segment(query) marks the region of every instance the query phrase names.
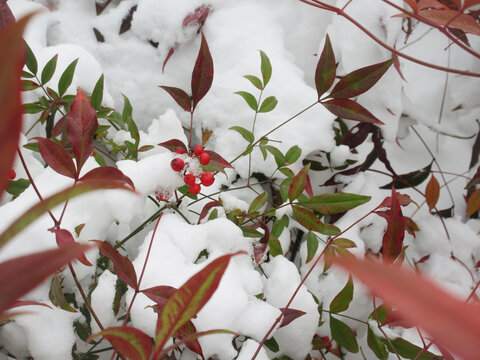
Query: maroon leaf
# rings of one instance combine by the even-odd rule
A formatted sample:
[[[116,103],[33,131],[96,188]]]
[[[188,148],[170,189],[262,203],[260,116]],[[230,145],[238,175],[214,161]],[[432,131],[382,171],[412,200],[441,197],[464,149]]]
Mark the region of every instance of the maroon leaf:
[[[198,7],[197,7],[194,12],[187,15],[184,19],[182,23],[182,27],[184,28],[190,26],[202,26],[210,13],[212,12],[212,7],[208,5],[202,5]]]
[[[192,74],[191,85],[193,102],[192,109],[193,112],[199,101],[206,95],[210,88],[213,80],[214,69],[213,66],[213,61],[205,38],[203,32],[201,34],[201,45],[196,61]]]
[[[55,137],[59,137],[57,136],[64,134],[62,133],[66,133],[68,126],[68,120],[66,116],[63,116],[55,125],[53,128],[52,132],[52,136]]]
[[[110,181],[119,182],[130,186],[134,191],[135,187],[132,181],[128,176],[124,175],[122,171],[116,168],[109,166],[103,166],[101,167],[95,168],[91,170],[86,174],[79,179],[79,181]]]
[[[378,159],[384,164],[388,171],[389,170],[394,176],[398,176],[397,175],[390,163],[388,159],[387,154],[383,146],[383,137],[379,128],[375,126],[375,128],[372,132],[372,141],[374,145],[374,148],[377,154]]]
[[[214,200],[207,203],[206,203],[201,212],[198,220],[198,224],[200,224],[201,220],[206,216],[211,208],[218,206],[220,206],[220,202],[216,201],[218,200]]]
[[[334,175],[324,183],[324,186],[336,185],[339,182],[335,181],[335,176],[340,174],[343,175],[353,175],[359,173],[360,171],[364,171],[370,167],[374,162],[377,158],[377,154],[375,149],[371,149],[373,150],[367,155],[367,157],[363,163],[355,167],[347,169],[337,173]]]
[[[178,44],[176,44],[170,48],[167,54],[167,55],[164,60],[162,67],[162,72],[163,74],[167,63],[171,57],[174,53],[176,48],[177,48]],[[185,110],[188,111],[190,110]],[[182,106],[181,104],[180,106]]]
[[[447,7],[436,0],[420,0],[418,4],[418,10],[423,10],[428,8],[441,9],[448,9]]]
[[[369,123],[359,123],[351,128],[347,134],[345,135],[341,141],[341,144],[346,145],[351,149],[355,148],[364,142],[370,133],[372,133],[377,127]]]
[[[234,168],[232,165],[217,153],[213,151],[209,150],[205,150],[205,153],[208,153],[210,157],[210,162],[213,164],[220,166],[222,169],[227,168]]]
[[[57,245],[60,247],[67,246],[71,244],[75,244],[76,243],[72,235],[68,230],[64,229],[50,229],[51,232],[55,233]],[[83,253],[78,259],[81,263],[87,266],[92,266],[92,265],[87,259]]]
[[[192,112],[192,104],[191,97],[186,92],[179,88],[174,87],[162,86],[158,86],[161,88],[168,92],[168,93],[177,103],[181,108],[188,112]],[[169,60],[167,58],[165,61]]]
[[[91,341],[96,337],[101,336],[110,342],[115,350],[126,357],[131,360],[149,360],[153,351],[153,346],[151,338],[140,330],[126,326],[121,326],[117,327],[111,327],[91,336],[87,339],[87,343]]]
[[[325,41],[325,44],[316,68],[315,77],[315,83],[318,96],[319,99],[325,92],[329,90],[333,83],[335,79],[336,69],[336,65],[334,53],[331,44],[329,37],[327,33]]]
[[[185,153],[189,151],[188,150],[185,144],[181,141],[177,139],[171,139],[171,140],[161,143],[157,144],[160,146],[164,147],[173,152],[179,147],[183,149]]]
[[[396,197],[399,202],[401,206],[406,206],[412,203],[416,203],[408,196],[410,195],[397,193]],[[382,202],[379,206],[381,208],[390,208],[392,205],[392,197],[388,195]]]
[[[288,308],[284,314],[280,327],[280,328],[286,326],[296,319],[306,314],[306,312],[300,310]],[[280,308],[280,309],[283,313],[284,308]]]
[[[288,193],[288,197],[290,201],[291,202],[299,197],[303,192],[305,188],[307,183],[308,173],[311,164],[307,163],[300,171],[296,174],[291,183],[289,187]]]
[[[419,11],[419,15],[423,17],[440,26],[447,25],[450,27],[462,30],[467,33],[475,34],[476,35],[480,35],[480,25],[476,22],[474,18],[468,15],[459,12],[455,10],[442,10],[433,9],[429,10],[423,10]]]
[[[392,187],[392,201],[389,214],[387,229],[383,237],[382,246],[382,254],[385,262],[392,262],[399,256],[402,250],[405,227],[405,222],[402,213],[398,195],[394,187]]]
[[[407,321],[400,315],[398,311],[390,311],[386,316],[382,324],[383,325],[396,326],[398,326],[409,329],[415,325],[408,321]]]
[[[163,286],[157,286],[150,288],[142,290],[140,291],[143,293],[149,298],[157,304],[159,305],[159,308],[163,308],[165,305],[167,301],[171,296],[177,289],[174,287],[165,285]]]
[[[321,102],[329,111],[340,118],[375,124],[379,124],[383,125],[384,123],[378,119],[371,113],[366,109],[358,103],[352,100],[346,99],[335,99],[337,98]]]
[[[191,320],[185,323],[174,335],[175,338],[181,340],[186,339],[190,336],[197,333],[196,327],[195,326]],[[205,359],[203,353],[202,347],[201,346],[197,339],[192,339],[194,340],[187,341],[186,344],[189,349],[195,353],[201,356],[202,360],[204,360]]]
[[[58,173],[65,176],[75,179],[77,178],[77,172],[74,163],[70,154],[66,151],[64,147],[58,144],[52,140],[45,138],[37,137],[32,139],[37,140],[40,153],[42,157],[47,164],[49,166]]]
[[[270,238],[270,234],[271,234],[270,230],[266,224],[263,221],[259,220],[257,225],[255,226],[257,227],[261,227],[264,231],[264,233],[261,239],[253,244],[254,256],[255,261],[258,265],[262,259],[263,258],[268,246],[268,242]]]
[[[96,112],[91,103],[82,90],[79,88],[72,104],[70,113],[67,114],[68,124],[67,132],[69,140],[72,144],[77,166],[78,173],[92,152],[94,147],[93,142],[93,137],[98,126]]]
[[[15,308],[23,306],[29,306],[33,305],[38,306],[43,306],[52,309],[52,307],[44,303],[39,302],[35,301],[29,301],[21,300],[17,300],[10,306],[7,308],[10,309]]]
[[[8,26],[13,24],[15,23],[15,19],[8,5],[5,0],[1,0],[3,1],[0,1],[0,32],[3,32]]]
[[[344,76],[335,86],[329,95],[331,97],[337,99],[345,99],[357,96],[365,92],[378,82],[378,81],[393,63],[395,62],[396,58],[392,58],[392,59],[356,70]]]
[[[109,244],[103,241],[95,240],[91,240],[98,245],[100,253],[112,261],[114,268],[113,270],[119,279],[136,290],[138,290],[137,277],[135,270],[131,261],[126,257],[122,255],[113,247]]]
[[[0,289],[2,289],[2,296],[0,296],[0,313],[7,309],[21,297],[26,294],[44,281],[49,276],[73,260],[78,258],[83,255],[84,251],[92,248],[92,245],[77,244],[71,244],[58,249],[46,251],[20,257],[0,263]]]

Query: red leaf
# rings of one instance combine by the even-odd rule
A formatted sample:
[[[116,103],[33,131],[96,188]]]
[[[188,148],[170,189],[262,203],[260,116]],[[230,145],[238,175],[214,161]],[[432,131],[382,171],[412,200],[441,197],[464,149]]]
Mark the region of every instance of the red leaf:
[[[284,314],[283,317],[280,327],[280,328],[286,326],[296,319],[306,314],[306,312],[300,310],[288,308]],[[284,308],[280,308],[280,309],[283,313]]]
[[[392,59],[362,68],[356,70],[344,76],[335,86],[329,95],[331,97],[338,99],[345,99],[357,96],[368,90],[378,82],[378,81],[393,63],[395,62],[396,58],[392,58]]]
[[[171,139],[171,140],[161,143],[157,144],[160,146],[164,147],[173,152],[175,152],[175,151],[177,147],[181,147],[184,151],[186,154],[188,151],[188,150],[185,144],[181,141],[177,139]]]
[[[429,20],[438,25],[442,26],[448,24],[448,27],[459,29],[471,34],[480,35],[480,25],[470,16],[459,12],[455,10],[439,10],[433,9],[431,10],[423,10],[419,11],[419,15]]]
[[[201,220],[206,216],[211,208],[218,206],[220,206],[220,202],[216,201],[218,200],[214,200],[207,203],[206,203],[201,212],[198,220],[198,224],[200,224]]]
[[[404,0],[411,8],[416,13],[418,9],[418,5],[416,1],[414,0]]]
[[[15,23],[15,19],[6,1],[2,0],[0,3],[0,32],[3,32],[8,26],[13,24]]]
[[[12,21],[10,9],[6,3],[3,3],[0,9],[0,26],[4,27],[0,34],[0,103],[1,115],[0,138],[0,196],[2,195],[9,182],[8,176],[13,164],[22,127],[22,120],[23,106],[21,100],[21,75],[25,60],[25,56],[26,52],[22,36],[23,31],[32,14],[21,19],[16,23]]]
[[[160,308],[163,308],[167,301],[171,296],[177,289],[171,286],[165,286],[167,285],[163,286],[158,286],[142,290],[140,291],[143,293],[149,298],[157,304],[158,304]]]
[[[407,321],[400,315],[398,311],[390,311],[386,316],[382,324],[383,325],[395,326],[399,326],[407,329],[412,327],[415,325],[408,321]]]
[[[138,329],[126,326],[121,326],[117,327],[111,327],[91,336],[87,340],[88,343],[95,338],[101,336],[110,342],[115,350],[126,357],[131,360],[149,360],[153,350],[153,346],[151,338],[149,336]]]
[[[76,244],[76,243],[72,235],[68,230],[64,229],[50,229],[51,232],[55,233],[57,245],[60,247],[67,246],[71,244]],[[83,253],[78,259],[81,263],[87,266],[92,266],[92,265],[87,259]]]
[[[122,171],[116,168],[109,166],[104,166],[96,168],[91,170],[86,174],[79,179],[79,181],[87,182],[90,181],[104,181],[108,182],[109,181],[118,182],[127,185],[129,185],[134,191],[135,187],[132,181],[128,176],[124,175]]]
[[[348,99],[335,99],[337,98],[321,102],[329,111],[340,118],[358,121],[366,123],[379,124],[384,125],[384,123],[375,117],[375,116],[362,106],[356,102]]]
[[[432,176],[426,187],[425,195],[427,204],[428,204],[430,210],[431,210],[435,207],[437,203],[439,198],[440,186],[436,178],[432,175]]]
[[[397,192],[396,198],[397,198],[401,206],[406,206],[412,203],[413,203],[417,204],[411,199],[409,195],[405,194],[401,194]],[[392,197],[388,195],[382,202],[379,206],[381,208],[386,208],[384,207],[390,208],[392,205]]]
[[[256,226],[256,227],[260,227],[264,230],[264,234],[261,239],[257,242],[254,242],[253,246],[254,254],[254,258],[256,263],[259,264],[262,259],[264,256],[268,246],[268,242],[270,238],[270,234],[271,234],[270,230],[266,224],[260,220],[259,220],[257,225]]]
[[[196,327],[195,326],[192,321],[187,321],[186,324],[181,327],[174,335],[175,338],[181,340],[185,339],[192,335],[197,333]],[[204,360],[204,357],[202,348],[200,344],[197,339],[193,339],[195,340],[187,341],[186,343],[187,347],[192,351],[197,354],[200,355],[203,360]]]
[[[193,102],[192,107],[193,112],[199,101],[206,95],[210,88],[213,80],[214,69],[213,66],[213,61],[205,38],[203,32],[201,34],[201,45],[196,61],[192,74],[191,85]]]
[[[190,26],[202,26],[205,21],[210,13],[212,12],[212,7],[208,5],[202,5],[198,7],[197,7],[194,12],[187,15],[184,19],[182,23],[182,27],[184,28]]]
[[[326,34],[325,44],[317,65],[315,75],[315,82],[317,93],[319,99],[332,86],[335,79],[336,69],[336,65],[334,53],[331,44],[328,34]]]
[[[466,9],[473,6],[480,4],[480,0],[464,0],[464,4],[463,9]]]
[[[162,86],[158,86],[161,88],[168,92],[168,93],[177,103],[181,108],[188,112],[192,112],[192,104],[191,97],[186,92],[179,88],[174,87]],[[164,61],[167,62],[168,58]]]
[[[217,288],[232,256],[246,253],[241,251],[236,253],[222,256],[214,260],[193,276],[170,297],[158,318],[155,339],[155,354],[154,358],[156,358],[160,351],[171,336],[199,312],[208,301]]]
[[[98,244],[99,250],[102,255],[106,257],[112,261],[114,267],[114,271],[118,278],[125,283],[136,290],[138,289],[137,278],[136,272],[131,261],[126,257],[122,255],[113,247],[109,244],[103,241],[95,240],[91,240]]]
[[[68,122],[67,116],[63,116],[63,117],[58,120],[58,121],[54,126],[52,132],[52,137],[57,137],[62,134],[67,132]]]
[[[480,210],[480,189],[478,189],[468,198],[467,205],[467,216],[469,217],[473,215],[476,212]]]
[[[0,313],[7,309],[21,297],[39,285],[52,274],[73,260],[79,258],[85,251],[93,247],[90,245],[72,244],[58,249],[46,251],[20,257],[0,263],[0,289],[2,289],[2,294],[0,297]]]
[[[177,48],[178,44],[176,44],[170,48],[164,61],[162,67],[162,73],[164,73],[165,68],[168,61],[174,53],[176,48]],[[188,111],[190,110],[185,110]],[[181,104],[180,106],[182,106]]]
[[[77,174],[76,170],[75,165],[70,154],[66,151],[64,147],[49,139],[38,137],[32,138],[37,141],[40,153],[42,157],[47,164],[49,166],[58,173],[65,176],[75,179],[77,178]]]
[[[310,178],[307,174],[307,180],[305,188],[306,193],[307,193],[310,198],[313,198],[314,194],[313,193],[312,185],[311,184]]]
[[[478,358],[478,345],[480,341],[480,306],[464,303],[438,287],[429,280],[411,270],[394,265],[383,264],[366,259],[361,260],[354,257],[338,257],[330,259],[350,272],[366,284],[375,295],[381,298],[388,304],[394,307],[404,319],[424,329],[441,346],[467,360],[474,360]]]
[[[204,152],[209,154],[211,163],[219,166],[224,169],[225,168],[234,168],[232,165],[217,153],[213,151],[209,150],[205,150]]]
[[[420,0],[418,4],[418,8],[419,10],[423,10],[428,8],[439,9],[448,9],[448,7],[442,4],[436,0]]]
[[[76,96],[71,105],[71,111],[67,114],[68,124],[67,132],[69,141],[70,141],[73,147],[73,152],[75,156],[78,173],[92,152],[94,147],[93,142],[93,137],[98,126],[96,112],[91,103],[82,90],[79,88]]]
[[[406,81],[406,79],[404,77],[402,72],[401,71],[400,62],[399,58],[396,58],[395,62],[394,63],[394,67],[397,72],[402,79],[402,80]],[[393,113],[392,114],[393,116]]]
[[[389,211],[389,215],[387,229],[383,237],[382,246],[382,253],[384,261],[389,262],[394,261],[400,254],[402,250],[405,227],[405,222],[403,217],[397,192],[396,192],[394,187],[392,187],[392,202]]]
[[[299,197],[303,192],[307,183],[308,172],[310,168],[311,164],[312,163],[307,163],[298,173],[293,179],[289,187],[288,193],[288,197],[290,201],[291,202]]]

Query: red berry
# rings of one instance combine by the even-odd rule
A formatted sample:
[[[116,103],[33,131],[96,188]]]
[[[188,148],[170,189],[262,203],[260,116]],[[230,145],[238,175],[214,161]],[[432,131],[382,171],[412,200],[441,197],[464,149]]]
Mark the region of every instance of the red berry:
[[[206,165],[210,163],[210,157],[208,153],[202,153],[200,156],[200,162],[202,165]]]
[[[10,170],[8,178],[10,180],[12,180],[16,178],[16,173],[13,169],[11,170]]]
[[[328,336],[324,336],[320,338],[320,339],[326,343],[325,348],[326,350],[330,350],[330,349],[332,346],[332,344]]]
[[[179,158],[176,158],[171,161],[171,166],[174,171],[180,171],[184,168],[184,164],[185,165],[183,160]]]
[[[193,195],[195,195],[199,193],[201,189],[201,186],[200,185],[195,183],[196,184],[190,185],[189,190],[189,192]]]
[[[200,156],[203,152],[204,154],[204,150],[203,146],[199,145],[195,145],[197,146],[194,146],[193,150],[195,155]]]
[[[210,172],[204,172],[201,177],[201,183],[205,186],[209,186],[213,184],[215,179],[212,173]]]
[[[192,174],[188,174],[184,176],[184,180],[185,184],[190,185],[196,184],[195,183],[196,179],[194,175]]]
[[[183,147],[180,146],[176,147],[175,152],[175,153],[179,154],[183,154],[185,153],[185,149]]]

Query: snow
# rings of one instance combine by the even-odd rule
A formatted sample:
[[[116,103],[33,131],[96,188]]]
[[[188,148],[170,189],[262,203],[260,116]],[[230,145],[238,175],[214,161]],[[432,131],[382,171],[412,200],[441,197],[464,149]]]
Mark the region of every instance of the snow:
[[[271,154],[265,162],[259,149],[233,163],[236,169],[215,175],[215,183],[201,192],[209,197],[197,202],[186,197],[179,204],[174,191],[184,184],[181,174],[172,170],[170,163],[175,156],[184,160],[189,171],[198,176],[202,171],[196,158],[175,154],[157,144],[176,138],[187,145],[190,117],[159,85],[176,86],[190,93],[190,76],[200,44],[197,26],[182,27],[183,19],[203,4],[212,10],[202,28],[209,45],[215,68],[213,85],[194,113],[193,145],[200,144],[204,131],[213,131],[205,146],[231,161],[244,151],[248,143],[229,127],[242,126],[252,131],[255,114],[234,91],[249,91],[257,98],[261,92],[242,77],[248,74],[260,76],[260,48],[271,60],[274,73],[261,98],[274,95],[279,101],[274,111],[257,115],[254,133],[257,139],[317,101],[313,76],[327,33],[331,40],[341,76],[359,68],[389,59],[391,55],[345,19],[295,1],[279,0],[209,0],[132,0],[114,1],[97,17],[93,1],[51,0],[10,0],[8,4],[16,17],[41,8],[24,35],[37,58],[40,70],[53,55],[58,54],[57,72],[47,85],[55,88],[63,71],[75,58],[79,60],[68,94],[75,94],[78,86],[90,95],[100,75],[106,76],[102,105],[122,111],[125,96],[129,97],[140,132],[140,146],[153,145],[154,149],[139,153],[139,161],[117,159],[111,163],[132,179],[136,191],[104,190],[84,195],[69,202],[61,227],[73,232],[79,224],[86,224],[76,240],[83,243],[93,239],[116,243],[127,236],[159,209],[150,198],[162,193],[166,209],[152,240],[154,224],[148,224],[124,245],[124,252],[132,261],[138,276],[143,270],[150,241],[153,245],[140,288],[164,285],[178,287],[217,257],[242,250],[248,253],[233,257],[214,295],[193,321],[198,331],[229,329],[241,335],[234,347],[231,334],[208,335],[199,339],[205,358],[248,360],[325,246],[326,236],[321,235],[315,259],[306,264],[307,248],[302,242],[295,262],[288,259],[294,229],[301,228],[293,219],[279,238],[284,254],[264,260],[259,266],[253,261],[253,239],[244,236],[240,228],[227,218],[229,211],[247,211],[252,200],[271,186],[247,183],[248,174],[258,173],[283,179]],[[433,159],[413,128],[435,156],[441,170],[473,177],[477,168],[468,169],[474,138],[461,139],[447,135],[471,136],[479,130],[475,121],[479,116],[478,79],[444,73],[400,59],[402,78],[393,66],[373,88],[356,99],[386,124],[381,127],[389,160],[398,175],[426,167]],[[416,267],[441,287],[465,300],[479,280],[477,263],[480,259],[480,220],[465,218],[464,188],[469,179],[445,174],[452,197],[442,186],[437,209],[445,209],[455,205],[455,214],[443,222],[429,212],[422,195],[411,189],[399,190],[418,202],[402,209],[420,228],[415,237],[405,235],[407,267],[429,254],[429,258]],[[8,357],[60,360],[71,358],[72,346],[86,347],[74,332],[73,323],[83,315],[64,311],[49,303],[49,279],[24,298],[49,304],[53,309],[30,305],[27,313],[0,327],[0,360]],[[348,275],[333,267],[324,273],[322,260],[299,290],[290,307],[307,313],[272,333],[281,350],[275,353],[263,346],[256,359],[266,360],[285,355],[295,360],[304,359],[310,351],[313,335],[330,336],[327,308],[346,282]],[[289,167],[296,173],[303,167],[302,160],[330,153],[331,167],[341,166],[349,159],[363,160],[373,146],[369,137],[354,153],[345,145],[335,146],[333,126],[336,117],[317,104],[269,135],[270,143],[284,153],[295,144],[303,150],[300,159]],[[374,171],[339,177],[345,187],[318,187],[334,173],[310,172],[314,193],[341,191],[371,196],[371,201],[348,212],[334,224],[343,230],[376,207],[390,192],[379,188],[392,179]],[[444,66],[480,72],[480,64],[460,49],[449,45],[441,34],[418,24],[404,49],[405,53]],[[398,12],[382,2],[372,0],[351,1],[345,11],[387,44],[402,49],[405,41]],[[95,279],[102,269],[73,263],[82,288],[90,290],[91,303],[105,327],[122,324],[112,310],[117,277],[107,269]],[[0,261],[56,247],[50,216],[44,214],[0,250]],[[363,258],[366,251],[379,253],[387,221],[373,213],[342,235],[357,244],[350,252]],[[24,158],[41,194],[45,197],[72,185],[72,181],[45,166],[38,154],[22,148]],[[17,198],[5,194],[0,207],[1,231],[38,200],[31,186]],[[130,324],[153,337],[156,324],[152,301],[139,292],[132,307]],[[363,285],[355,281],[354,299],[344,315],[366,321],[373,308],[372,297]],[[337,316],[357,332],[357,338],[367,357],[375,358],[368,348],[365,323]],[[209,200],[221,201],[217,219],[197,224],[199,213]],[[68,270],[62,272],[64,292],[73,295],[79,307],[84,303]],[[398,335],[421,346],[417,331],[383,327],[392,339]],[[129,131],[111,131],[111,140],[120,145],[131,138]],[[36,136],[45,136],[43,127],[37,126],[28,134],[22,134],[21,145]],[[130,29],[119,35],[122,20],[135,5]],[[40,89],[22,94],[24,102],[34,101],[44,93]],[[24,133],[33,125],[39,115],[25,115]],[[27,178],[18,158],[14,166],[18,178]],[[83,174],[99,165],[91,157],[84,166]],[[123,306],[131,302],[135,290],[129,289],[122,299]],[[293,211],[287,204],[276,212],[278,218]],[[378,160],[371,169],[385,172],[385,166]],[[89,260],[95,264],[98,250],[86,253]],[[480,48],[480,40],[469,35],[473,48]],[[189,350],[184,352],[181,359],[197,359]],[[104,36],[103,43],[96,40],[93,27]],[[377,336],[383,336],[373,321],[369,321]],[[223,186],[240,189],[219,194]],[[361,354],[349,354],[346,359],[362,359]],[[348,0],[330,1],[342,8]],[[161,71],[170,50],[175,51]],[[325,311],[319,314],[316,298]],[[93,320],[92,333],[100,330]],[[51,211],[58,217],[63,207]],[[434,174],[444,186],[441,173]],[[426,181],[417,190],[425,192]]]

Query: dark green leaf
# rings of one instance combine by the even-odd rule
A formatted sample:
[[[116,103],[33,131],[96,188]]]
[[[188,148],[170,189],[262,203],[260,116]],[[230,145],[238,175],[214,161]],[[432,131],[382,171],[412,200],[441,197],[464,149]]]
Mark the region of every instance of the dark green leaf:
[[[248,212],[250,214],[254,213],[260,210],[266,203],[268,199],[268,194],[269,193],[265,192],[256,197],[252,202],[249,207]]]
[[[238,91],[234,93],[238,95],[239,95],[245,100],[252,110],[257,111],[258,109],[258,105],[257,101],[253,95],[245,91]]]
[[[52,279],[52,280],[49,292],[49,298],[52,303],[57,307],[62,309],[66,311],[74,313],[78,311],[72,307],[66,300],[62,289],[61,282],[57,274],[55,274]]]
[[[253,85],[260,90],[264,89],[263,88],[263,85],[261,80],[257,77],[252,75],[245,75],[244,78],[248,79],[252,84]]]
[[[42,84],[46,84],[52,77],[56,69],[58,54],[57,54],[51,58],[47,63],[43,69],[41,75],[41,80]]]
[[[59,97],[63,96],[72,82],[75,70],[79,59],[78,58],[71,63],[70,63],[62,74],[59,80],[58,85]]]
[[[270,254],[273,256],[283,255],[283,252],[280,241],[279,240],[275,235],[271,234],[269,239],[268,244],[270,249],[269,250]]]
[[[276,164],[280,168],[286,165],[286,160],[284,155],[276,148],[270,145],[266,145],[265,148],[274,156]]]
[[[405,174],[399,175],[400,176],[393,181],[381,187],[381,189],[391,189],[393,185],[397,189],[402,189],[411,187],[416,186],[420,184],[428,178],[431,170],[432,163],[422,169]]]
[[[270,351],[274,352],[278,352],[279,350],[279,346],[274,337],[270,337],[272,338],[266,340],[264,344]]]
[[[28,69],[32,74],[36,75],[36,74],[38,70],[38,64],[35,56],[28,44],[25,41],[26,53],[26,65]]]
[[[331,194],[323,194],[315,196],[312,198],[300,202],[299,205],[309,209],[326,215],[333,214],[341,213],[351,209],[368,202],[371,198],[370,196],[366,196],[354,194],[346,193],[333,193]]]
[[[256,238],[260,238],[264,236],[265,235],[261,232],[260,232],[249,226],[242,226],[241,229],[245,237]]]
[[[24,78],[33,78],[36,76],[26,71],[22,71],[22,75],[20,75]]]
[[[260,107],[259,112],[264,113],[272,111],[276,106],[278,102],[278,100],[273,96],[269,96],[271,97],[267,97],[262,103]]]
[[[299,172],[293,179],[291,184],[290,185],[288,195],[289,200],[292,201],[296,199],[301,195],[304,190],[307,183],[308,172],[310,167],[310,164],[308,164],[303,168]]]
[[[208,221],[215,219],[218,217],[218,209],[214,208],[216,209],[213,209],[208,218]]]
[[[329,90],[333,83],[335,79],[336,71],[336,65],[334,53],[331,44],[328,34],[326,34],[325,44],[316,68],[315,77],[315,82],[317,93],[319,98],[327,91]]]
[[[384,123],[375,117],[373,114],[358,103],[352,100],[346,99],[335,99],[337,98],[321,102],[321,104],[327,108],[330,112],[342,119],[354,120],[366,123],[378,124],[383,125]]]
[[[355,335],[348,325],[330,315],[330,328],[333,339],[341,346],[353,353],[357,353],[359,350],[358,344]]]
[[[301,155],[302,151],[296,144],[289,149],[285,155],[285,159],[287,164],[289,165],[292,164],[298,160]]]
[[[348,281],[344,288],[337,294],[330,304],[330,312],[337,313],[342,312],[347,310],[353,298],[353,294],[354,288],[352,277],[350,276]]]
[[[40,112],[45,110],[46,109],[42,106],[36,103],[26,103],[28,104],[24,104],[24,113],[31,114],[39,113]]]
[[[383,360],[388,360],[388,353],[385,344],[382,343],[381,338],[374,334],[374,333],[369,326],[368,330],[367,339],[367,343],[369,347],[377,357],[378,359]]]
[[[306,236],[307,246],[307,254],[306,263],[310,262],[313,258],[315,255],[318,248],[319,243],[317,237],[313,232],[309,231]]]
[[[30,186],[30,181],[26,179],[18,179],[10,182],[6,190],[7,192],[15,197],[17,197]]]
[[[102,74],[98,80],[91,95],[91,99],[92,105],[97,111],[99,109],[103,99],[104,83],[104,75]]]
[[[398,354],[403,357],[407,359],[426,360],[434,360],[439,357],[429,352],[424,352],[418,357],[418,355],[423,349],[401,338],[398,338],[391,340],[393,346]],[[394,352],[390,345],[387,341],[382,339],[385,345],[386,345],[390,352]]]
[[[327,235],[337,235],[341,232],[336,226],[329,224],[325,224],[321,222],[315,214],[311,211],[302,207],[297,206],[293,206],[293,218],[308,230],[318,232]]]
[[[272,71],[272,67],[269,59],[267,55],[261,50],[260,49],[261,61],[261,71],[264,85],[263,88],[265,88],[271,77]]]
[[[252,143],[254,140],[254,136],[252,132],[242,127],[238,126],[233,126],[228,129],[236,131],[242,135],[242,136],[247,142]]]

